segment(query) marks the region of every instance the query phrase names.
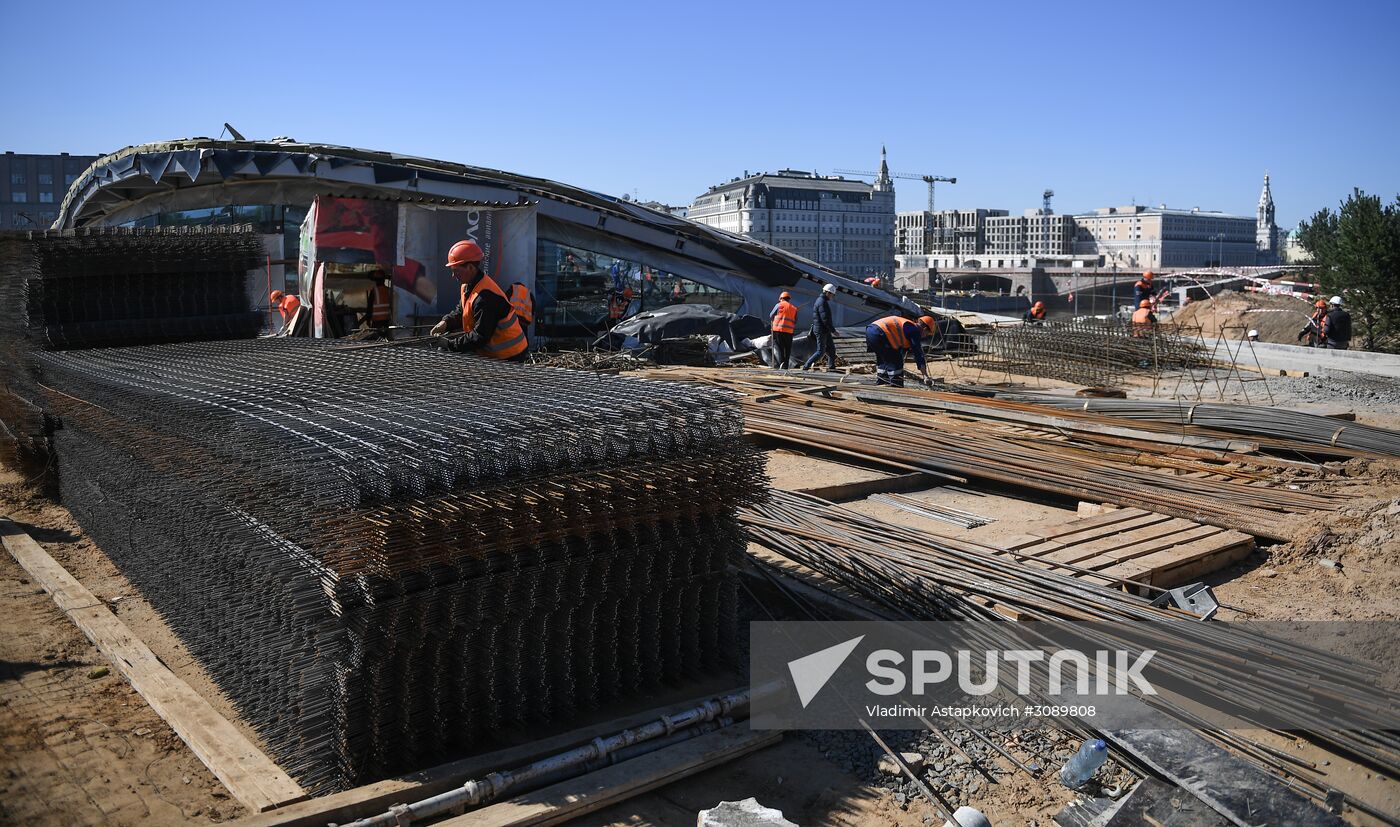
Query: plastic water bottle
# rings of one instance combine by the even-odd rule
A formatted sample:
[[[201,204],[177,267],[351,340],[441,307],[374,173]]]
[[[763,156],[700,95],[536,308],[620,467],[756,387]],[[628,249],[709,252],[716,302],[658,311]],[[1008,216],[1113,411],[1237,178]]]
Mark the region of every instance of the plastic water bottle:
[[[1070,789],[1077,789],[1086,783],[1107,760],[1107,746],[1103,740],[1094,739],[1085,742],[1077,753],[1068,760],[1060,772],[1060,780],[1063,786]]]

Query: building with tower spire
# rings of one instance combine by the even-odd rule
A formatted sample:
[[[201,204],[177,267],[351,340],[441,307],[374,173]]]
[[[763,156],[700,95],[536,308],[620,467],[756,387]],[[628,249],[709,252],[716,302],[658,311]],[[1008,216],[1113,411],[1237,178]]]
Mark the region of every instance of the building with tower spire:
[[[1258,204],[1256,223],[1256,265],[1270,265],[1280,263],[1281,257],[1280,230],[1275,223],[1275,208],[1271,192],[1269,175],[1265,173],[1263,187]]]
[[[759,240],[857,278],[878,277],[890,282],[895,272],[895,190],[883,146],[879,173],[874,183],[787,168],[774,173],[748,173],[712,187],[694,200],[687,212],[691,220]]]

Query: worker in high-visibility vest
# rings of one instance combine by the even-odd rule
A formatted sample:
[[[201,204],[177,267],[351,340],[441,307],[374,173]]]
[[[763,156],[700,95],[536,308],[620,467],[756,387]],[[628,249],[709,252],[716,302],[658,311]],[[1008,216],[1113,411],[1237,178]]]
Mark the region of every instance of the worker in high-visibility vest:
[[[461,286],[460,304],[429,331],[432,335],[444,337],[440,344],[443,349],[471,353],[502,360],[525,361],[528,344],[523,324],[516,316],[509,299],[498,283],[483,271],[484,254],[479,245],[470,240],[462,240],[453,245],[449,252],[447,265]],[[460,325],[460,333],[449,334],[449,330]]]
[[[512,308],[515,314],[528,334],[530,325],[534,322],[533,311],[533,296],[523,282],[515,282],[511,286],[508,296]]]
[[[286,294],[280,290],[273,290],[269,295],[272,307],[276,307],[280,314],[284,325],[293,317],[300,306],[300,302],[297,296],[290,294]]]
[[[923,337],[932,335],[936,328],[936,320],[930,316],[924,316],[915,321],[899,316],[889,316],[877,320],[866,327],[867,350],[875,354],[877,385],[904,386],[904,362],[906,353],[912,350],[920,373],[927,382],[930,378],[922,347]]]
[[[376,280],[367,297],[369,308],[368,320],[370,327],[381,331],[387,338],[392,318],[392,290],[389,279]]]
[[[787,290],[780,294],[778,302],[770,312],[771,332],[772,340],[776,350],[775,366],[785,370],[790,368],[791,353],[798,312],[797,306],[790,301],[792,295]]]
[[[1151,299],[1155,293],[1154,280],[1154,274],[1150,271],[1145,271],[1142,276],[1134,285],[1134,300],[1139,303],[1144,299]]]
[[[1023,314],[1023,322],[1038,324],[1043,323],[1047,315],[1047,311],[1043,301],[1037,301]]]

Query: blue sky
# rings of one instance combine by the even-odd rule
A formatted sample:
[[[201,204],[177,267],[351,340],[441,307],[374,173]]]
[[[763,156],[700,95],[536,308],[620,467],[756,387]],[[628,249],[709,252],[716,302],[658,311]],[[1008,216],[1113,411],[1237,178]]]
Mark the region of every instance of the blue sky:
[[[1400,2],[1295,2],[853,3],[794,2],[336,3],[270,4],[7,3],[3,13],[4,120],[0,124],[0,151],[98,153],[152,140],[218,134],[226,120],[250,138],[279,136],[415,154],[552,178],[609,193],[680,203],[745,170],[873,168],[884,143],[894,171],[957,176],[960,184],[939,186],[939,207],[1033,208],[1049,186],[1059,212],[1135,202],[1253,214],[1264,172],[1272,174],[1279,224],[1288,228],[1322,206],[1335,206],[1355,185],[1391,199],[1400,191]],[[926,187],[899,181],[899,209],[921,209]]]

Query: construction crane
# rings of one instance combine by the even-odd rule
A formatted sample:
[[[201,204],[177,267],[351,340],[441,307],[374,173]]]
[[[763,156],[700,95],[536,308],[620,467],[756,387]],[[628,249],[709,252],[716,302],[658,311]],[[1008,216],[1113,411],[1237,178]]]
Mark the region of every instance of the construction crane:
[[[957,177],[947,177],[925,174],[890,173],[891,177],[912,180],[920,180],[926,183],[928,187],[928,212],[934,212],[935,198],[935,182],[957,183]],[[880,174],[876,172],[844,169],[836,169],[834,173],[841,174],[856,175],[864,177],[876,177]]]
[[[1045,189],[1043,192],[1043,214],[1047,215],[1051,215],[1051,200],[1055,194],[1052,189]]]

